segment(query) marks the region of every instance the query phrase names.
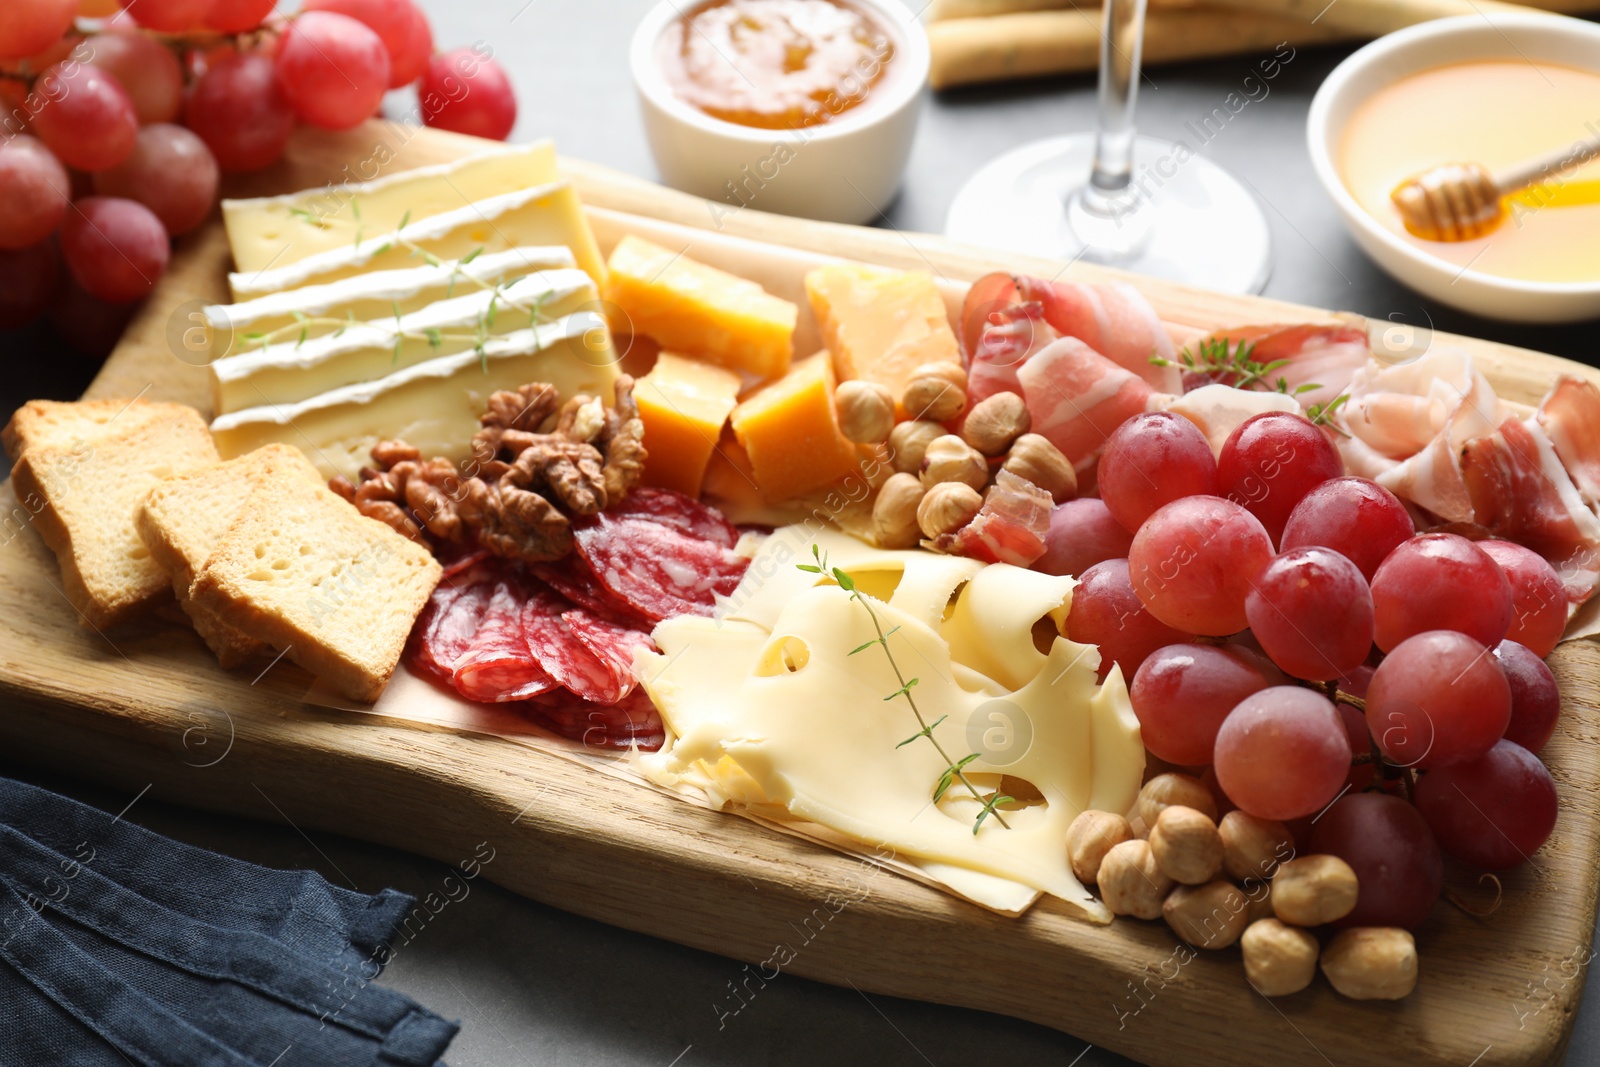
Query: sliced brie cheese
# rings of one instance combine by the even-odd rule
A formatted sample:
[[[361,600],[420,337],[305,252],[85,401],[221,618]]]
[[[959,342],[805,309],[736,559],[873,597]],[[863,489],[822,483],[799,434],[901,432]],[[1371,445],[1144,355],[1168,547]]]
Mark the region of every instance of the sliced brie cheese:
[[[213,360],[258,347],[254,341],[284,331],[283,339],[314,338],[338,331],[349,322],[365,322],[417,310],[432,303],[539,271],[575,267],[572,251],[564,246],[518,247],[504,252],[478,256],[465,263],[458,260],[363,274],[332,283],[279,292],[235,304],[207,306],[202,313]]]
[[[259,406],[219,416],[211,426],[219,452],[228,459],[277,440],[299,446],[325,475],[342,474],[353,479],[370,460],[371,446],[384,439],[400,438],[417,447],[425,457],[442,456],[458,462],[465,460],[490,394],[532,382],[552,383],[565,398],[584,392],[611,402],[617,373],[615,354],[604,331],[596,329],[593,315],[576,314],[560,321],[490,340],[482,350],[431,359],[370,382],[345,386],[293,404]]]
[[[564,245],[572,251],[578,266],[599,283],[604,281],[604,265],[576,195],[565,180],[546,183],[477,201],[386,232],[367,227],[361,238],[315,253],[289,265],[274,265],[230,274],[229,283],[236,302],[290,289],[324,284],[365,272],[415,266],[429,256],[444,260],[464,258],[477,252],[488,254],[523,246]]]
[[[370,181],[345,183],[273,197],[222,201],[223,218],[237,270],[248,272],[290,265],[317,253],[350,246],[360,238],[377,236],[397,230],[404,220],[419,222],[480,200],[559,180],[553,142],[546,140],[527,146],[499,147],[445,164],[395,173]]]
[[[605,331],[605,321],[592,280],[581,270],[565,269],[524,276],[490,289],[477,289],[395,318],[351,325],[344,330],[301,342],[297,338],[218,360],[210,364],[216,413],[221,414],[266,404],[294,403],[343,386],[375,380],[431,358],[472,350],[492,338],[581,313],[588,316],[589,329]]]

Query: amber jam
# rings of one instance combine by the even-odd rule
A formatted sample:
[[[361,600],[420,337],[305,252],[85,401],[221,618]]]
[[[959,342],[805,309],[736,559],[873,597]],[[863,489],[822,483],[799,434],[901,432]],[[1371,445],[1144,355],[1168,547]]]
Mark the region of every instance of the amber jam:
[[[839,0],[711,0],[692,9],[668,26],[658,46],[658,60],[669,86],[681,100],[714,118],[749,127],[768,129],[804,128],[828,123],[867,103],[893,61],[894,45],[887,31],[865,12]]]

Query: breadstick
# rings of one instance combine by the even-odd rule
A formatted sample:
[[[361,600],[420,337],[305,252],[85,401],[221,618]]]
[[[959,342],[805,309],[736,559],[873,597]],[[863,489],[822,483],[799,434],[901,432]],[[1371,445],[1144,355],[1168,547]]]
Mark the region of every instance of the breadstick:
[[[931,51],[930,83],[936,89],[976,83],[1096,70],[1101,42],[1099,9],[1020,13],[934,22],[928,28]],[[1147,16],[1142,61],[1151,64],[1268,50],[1283,42],[1295,47],[1351,39],[1350,31],[1296,19],[1213,8],[1151,12]]]

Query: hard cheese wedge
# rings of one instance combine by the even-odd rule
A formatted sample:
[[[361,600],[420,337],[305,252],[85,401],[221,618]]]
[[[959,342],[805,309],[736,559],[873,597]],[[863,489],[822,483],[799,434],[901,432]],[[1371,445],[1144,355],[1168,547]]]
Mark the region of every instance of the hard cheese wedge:
[[[617,332],[647,334],[665,348],[761,379],[779,377],[789,369],[798,307],[766,292],[756,283],[701,264],[683,254],[630,235],[616,244],[608,264],[607,298],[616,305],[612,325]]]
[[[922,364],[944,362],[960,364],[959,348],[947,318],[945,305],[928,271],[904,272],[857,264],[835,264],[813,270],[804,278],[808,297],[841,380],[862,379],[886,386],[898,403],[913,370]]]
[[[571,250],[560,246],[518,248],[475,257],[469,261],[454,260],[402,269],[371,272],[333,283],[279,292],[240,303],[205,307],[203,316],[212,358],[218,359],[256,347],[262,342],[318,338],[344,328],[351,322],[365,322],[419,310],[427,305],[539,271],[575,267]]]
[[[637,382],[635,397],[645,429],[648,453],[643,478],[646,485],[670,489],[698,498],[707,467],[729,415],[735,406],[741,378],[732,372],[663,351],[651,371]]]
[[[400,437],[420,449],[424,456],[464,460],[491,392],[515,389],[528,382],[549,382],[566,397],[585,392],[611,402],[617,373],[615,354],[603,331],[597,330],[591,316],[579,314],[550,325],[517,332],[489,342],[482,351],[435,358],[371,382],[342,387],[295,404],[261,406],[219,416],[211,428],[224,459],[238,456],[276,440],[298,445],[325,475],[341,474],[353,478],[370,460],[370,448],[381,440]]]
[[[229,280],[234,299],[240,301],[295,288],[325,284],[366,272],[415,266],[431,256],[441,260],[460,259],[477,253],[491,254],[522,246],[563,245],[572,250],[578,266],[599,283],[603,282],[605,268],[575,193],[565,181],[556,181],[481,200],[395,230],[368,229],[359,243],[354,241],[311,255],[296,263],[231,274]]]
[[[392,232],[403,225],[403,220],[418,222],[465,207],[473,202],[560,180],[553,142],[546,140],[532,145],[497,149],[446,164],[402,172],[371,181],[339,184],[276,197],[223,201],[224,222],[237,269],[245,273],[293,264],[316,254],[353,245],[361,236],[370,237]]]
[[[535,324],[555,322],[590,305],[587,315],[591,328],[603,331],[605,324],[596,307],[598,295],[588,275],[574,268],[528,275],[491,289],[477,289],[396,318],[352,325],[342,331],[301,342],[297,337],[211,363],[215,411],[222,414],[260,405],[294,403],[343,386],[374,380],[429,359],[471,350],[497,336],[503,336]]]
[[[835,380],[829,354],[822,352],[797,362],[785,377],[764,387],[737,406],[730,417],[733,430],[745,450],[761,490],[769,501],[781,501],[839,480],[854,469],[859,459],[858,449],[840,432],[834,400]]]

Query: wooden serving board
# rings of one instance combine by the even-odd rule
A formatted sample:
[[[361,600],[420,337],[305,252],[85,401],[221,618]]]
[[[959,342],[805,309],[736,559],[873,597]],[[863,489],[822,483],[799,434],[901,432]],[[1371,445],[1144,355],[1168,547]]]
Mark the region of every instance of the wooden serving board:
[[[1565,698],[1562,723],[1544,755],[1561,791],[1557,831],[1532,862],[1505,878],[1504,904],[1489,918],[1477,920],[1442,902],[1418,938],[1422,976],[1415,994],[1400,1003],[1356,1003],[1338,998],[1322,979],[1297,996],[1269,1001],[1246,985],[1236,949],[1181,962],[1165,926],[1126,920],[1103,927],[1072,919],[1048,900],[1012,921],[833,852],[495,738],[436,732],[304,707],[308,676],[281,662],[259,679],[223,672],[185,624],[157,617],[104,635],[82,627],[59,589],[58,569],[8,488],[0,496],[0,743],[8,755],[136,791],[152,783],[162,799],[362,838],[454,863],[466,860],[484,840],[497,852],[485,875],[520,894],[590,917],[759,965],[789,945],[788,972],[874,992],[983,1009],[1036,1021],[1152,1064],[1232,1062],[1341,1065],[1399,1057],[1418,1064],[1559,1064],[1586,976],[1600,879],[1600,708],[1600,647],[1573,641],[1550,659]],[[1061,265],[1000,255],[933,238],[729,210],[588,164],[566,164],[586,204],[763,241],[969,280],[994,268],[1056,276]],[[209,406],[193,311],[225,298],[226,240],[215,222],[183,243],[166,278],[93,385],[89,395],[169,398]],[[387,171],[451,159],[482,146],[471,139],[377,123],[341,136],[301,131],[282,165],[234,185],[234,195],[280,192],[371,173],[359,160]],[[1321,310],[1137,280],[1165,320],[1195,328],[1325,317]],[[1534,402],[1558,372],[1599,373],[1531,350],[1444,336],[1469,348],[1505,399]],[[1448,879],[1468,896],[1486,896],[1457,870]],[[1107,272],[1079,263],[1066,273],[1091,279]]]

